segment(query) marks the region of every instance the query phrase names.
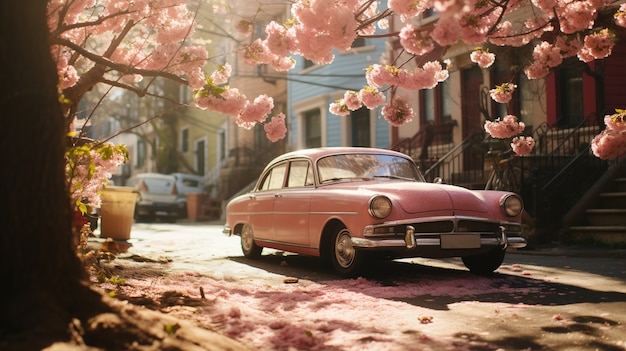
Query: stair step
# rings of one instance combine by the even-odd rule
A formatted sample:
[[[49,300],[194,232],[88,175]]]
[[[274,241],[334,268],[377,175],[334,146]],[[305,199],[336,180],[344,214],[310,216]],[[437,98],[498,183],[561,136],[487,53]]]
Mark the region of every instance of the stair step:
[[[617,178],[614,180],[615,186],[615,190],[621,192],[626,192],[626,178],[624,177],[619,177],[621,178]]]
[[[571,226],[568,235],[571,240],[580,242],[584,242],[590,239],[608,244],[626,244],[626,226]]]
[[[600,200],[600,205],[604,208],[626,208],[626,192],[607,192],[599,194]]]
[[[612,181],[615,183],[615,191],[617,191],[626,192],[626,178],[623,178],[619,177],[621,178],[616,178]]]
[[[586,209],[587,223],[592,226],[626,226],[626,209]]]

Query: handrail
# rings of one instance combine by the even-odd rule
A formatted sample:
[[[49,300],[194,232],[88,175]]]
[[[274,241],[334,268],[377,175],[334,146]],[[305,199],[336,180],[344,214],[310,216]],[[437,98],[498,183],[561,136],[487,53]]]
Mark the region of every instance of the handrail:
[[[561,148],[566,146],[566,143],[569,144],[570,139],[578,135],[578,133],[583,127],[587,126],[593,116],[595,121],[596,112],[593,112],[583,119],[579,124],[574,127],[570,129],[570,131],[557,146],[557,147],[553,149],[550,153],[550,155],[552,155],[556,153]]]
[[[456,145],[449,151],[438,159],[429,169],[424,172],[425,176],[429,174],[432,170],[439,167],[450,158],[454,155],[457,150],[463,149],[469,145],[472,140],[478,135],[485,135],[481,132],[474,132],[467,137],[460,143]]]

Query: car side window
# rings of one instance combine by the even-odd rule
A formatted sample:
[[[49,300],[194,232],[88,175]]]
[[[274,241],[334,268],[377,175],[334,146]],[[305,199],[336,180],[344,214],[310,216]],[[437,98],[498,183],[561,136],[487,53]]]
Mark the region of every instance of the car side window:
[[[285,171],[286,167],[286,162],[276,166],[269,171],[263,180],[262,184],[259,188],[259,190],[270,190],[282,188]]]
[[[299,161],[294,161],[290,163],[288,180],[287,183],[287,187],[295,187],[312,186],[314,183],[312,169],[309,162],[306,160]]]

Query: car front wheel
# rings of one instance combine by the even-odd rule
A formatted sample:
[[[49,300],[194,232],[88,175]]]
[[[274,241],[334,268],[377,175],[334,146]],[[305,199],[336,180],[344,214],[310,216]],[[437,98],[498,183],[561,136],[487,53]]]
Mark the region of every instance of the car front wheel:
[[[363,253],[355,249],[352,244],[350,232],[345,228],[343,228],[336,233],[332,241],[331,256],[330,254],[331,260],[334,270],[343,276],[349,277],[353,277],[358,274],[362,264],[363,258],[362,259]]]
[[[462,260],[466,267],[473,273],[481,275],[487,275],[493,273],[502,263],[504,259],[506,251],[499,248],[490,251],[482,254],[467,256],[462,257]]]
[[[245,257],[250,258],[256,258],[260,257],[263,249],[264,248],[257,245],[254,240],[253,230],[249,224],[245,224],[242,229],[241,234],[241,246]]]

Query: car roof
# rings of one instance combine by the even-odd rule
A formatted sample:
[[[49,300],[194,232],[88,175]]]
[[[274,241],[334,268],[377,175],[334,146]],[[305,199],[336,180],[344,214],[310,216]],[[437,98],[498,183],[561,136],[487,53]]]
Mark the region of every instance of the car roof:
[[[311,148],[292,151],[279,156],[272,160],[268,166],[285,160],[297,157],[303,157],[308,158],[315,162],[318,159],[329,155],[355,153],[369,153],[384,154],[400,156],[411,159],[405,154],[395,151],[386,149],[365,147],[321,147],[319,148]]]
[[[199,180],[203,180],[204,178],[205,177],[193,174],[183,173],[179,172],[175,172],[170,174],[178,178],[186,178]]]
[[[152,178],[171,179],[175,179],[173,175],[162,174],[158,173],[140,173],[135,175],[134,174],[133,178],[148,178],[148,177]]]

